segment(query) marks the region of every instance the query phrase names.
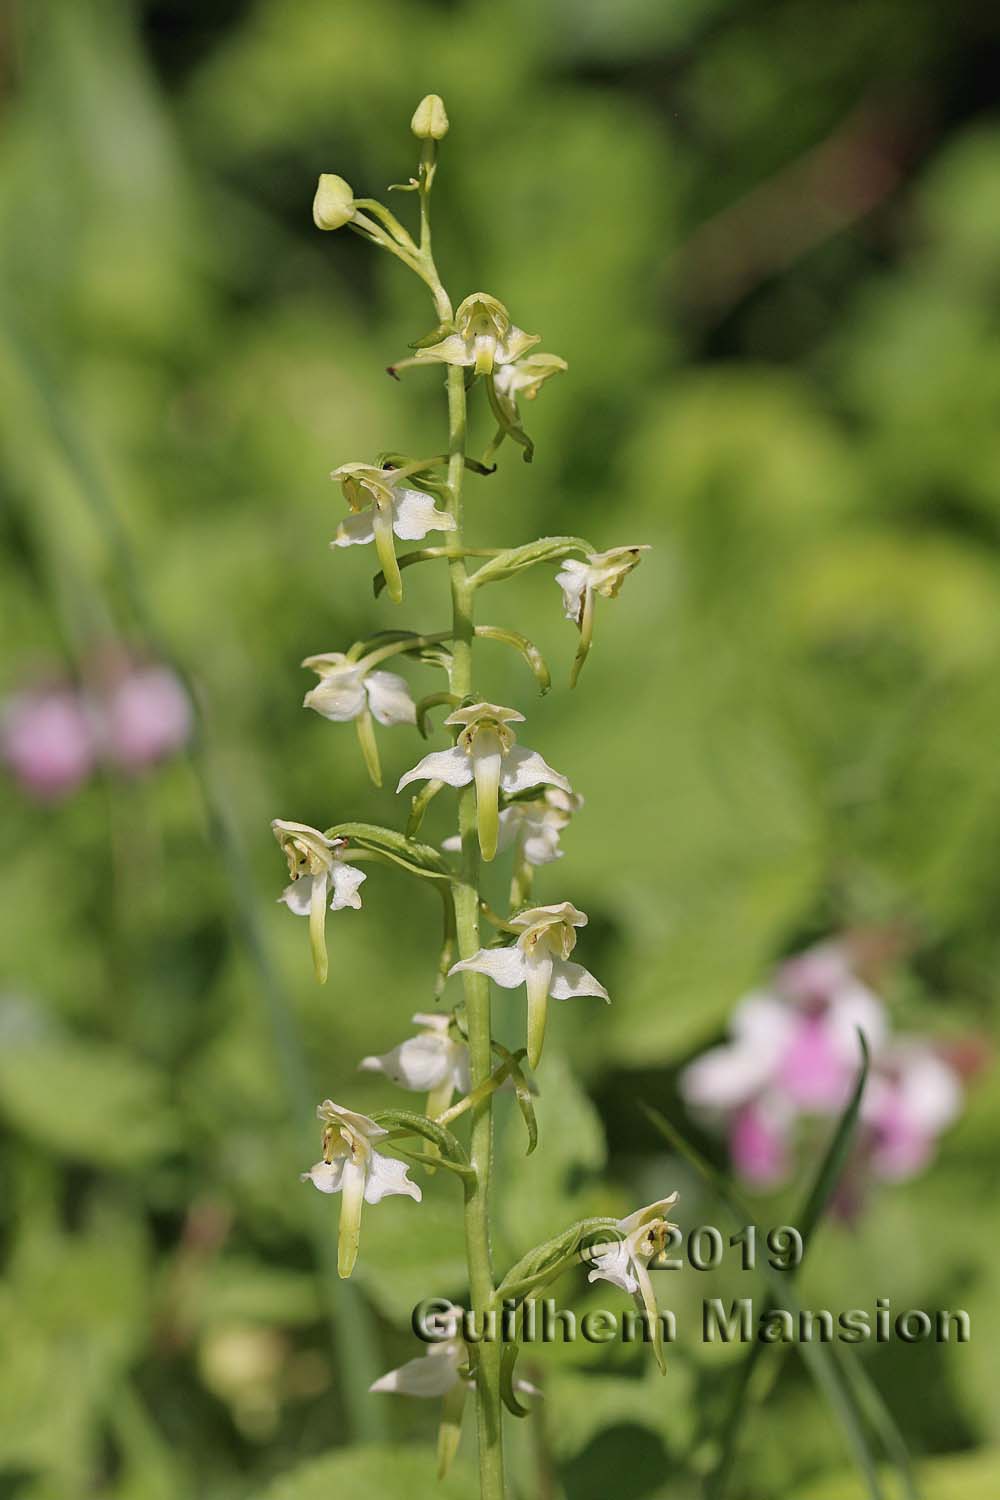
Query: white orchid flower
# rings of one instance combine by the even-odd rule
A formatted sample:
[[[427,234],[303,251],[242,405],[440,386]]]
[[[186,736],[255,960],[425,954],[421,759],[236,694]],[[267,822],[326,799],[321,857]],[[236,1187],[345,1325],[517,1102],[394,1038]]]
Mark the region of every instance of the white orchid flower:
[[[535,868],[561,859],[560,836],[572,817],[585,804],[582,796],[558,787],[546,787],[541,798],[512,802],[500,810],[497,852],[505,852],[513,847],[519,860]],[[454,835],[443,842],[442,847],[446,852],[458,852],[461,848],[461,836]]]
[[[278,899],[297,915],[309,917],[311,946],[317,981],[326,982],[328,967],[325,930],[327,901],[329,895],[329,909],[334,911],[349,907],[360,910],[362,903],[359,888],[367,874],[344,861],[341,851],[348,845],[345,839],[330,839],[313,827],[275,818],[270,826],[288,862],[291,881]]]
[[[390,596],[398,604],[402,598],[402,583],[394,546],[394,535],[405,540],[422,540],[431,531],[450,531],[456,529],[456,521],[448,512],[437,509],[431,495],[405,485],[408,471],[349,462],[333,471],[331,477],[339,482],[353,514],[340,524],[331,546],[340,548],[374,542]]]
[[[382,785],[381,768],[372,720],[384,726],[416,723],[415,705],[405,680],[394,673],[371,669],[367,657],[355,662],[344,653],[336,652],[309,656],[300,665],[317,673],[321,681],[304,696],[303,705],[334,722],[355,722],[358,739],[371,779],[376,786]]]
[[[517,397],[522,396],[527,401],[534,401],[546,381],[571,367],[556,354],[539,354],[526,354],[511,365],[502,365],[493,377],[493,388],[502,404],[516,420],[517,414]]]
[[[594,598],[598,594],[607,598],[617,597],[626,576],[641,562],[641,553],[651,549],[647,544],[617,547],[601,553],[590,554],[583,560],[566,558],[555,578],[562,590],[564,610],[567,618],[576,624],[580,632],[580,642],[571,677],[571,686],[575,684],[591,646],[593,627]]]
[[[532,787],[548,784],[570,793],[572,789],[566,777],[553,770],[538,753],[516,745],[511,723],[524,722],[524,716],[515,710],[497,705],[482,702],[454,711],[444,721],[447,726],[462,726],[456,744],[448,750],[430,753],[400,779],[397,792],[415,780],[438,780],[454,787],[462,787],[475,781],[479,840],[483,858],[488,861],[495,857],[499,838],[499,789],[509,796]]]
[[[588,1281],[606,1280],[634,1297],[637,1305],[646,1315],[648,1325],[653,1336],[654,1352],[661,1371],[665,1369],[662,1342],[662,1333],[655,1296],[649,1274],[650,1261],[664,1250],[670,1232],[675,1226],[665,1216],[677,1201],[678,1195],[675,1191],[666,1198],[649,1205],[618,1221],[616,1225],[620,1238],[606,1243],[588,1253],[591,1266]]]
[[[588,917],[569,902],[525,910],[511,919],[510,927],[520,933],[514,946],[484,949],[454,965],[448,974],[466,971],[485,974],[502,988],[516,988],[523,984],[527,990],[527,1047],[529,1064],[537,1068],[543,1045],[548,998],[564,999],[584,995],[594,995],[610,1001],[607,990],[586,968],[568,959],[577,941],[576,929],[587,925]]]
[[[425,1113],[432,1118],[448,1108],[454,1092],[468,1093],[470,1085],[468,1045],[449,1036],[450,1014],[417,1013],[411,1018],[422,1030],[384,1054],[364,1057],[359,1065],[362,1070],[381,1073],[404,1089],[429,1094]]]
[[[496,367],[510,364],[540,341],[540,336],[527,334],[513,323],[505,306],[489,294],[478,292],[464,298],[455,313],[452,331],[436,343],[416,350],[415,359],[423,361],[433,361],[473,368],[476,375],[491,375]]]
[[[510,420],[516,423],[518,419],[517,400],[522,395],[527,401],[536,399],[542,384],[554,375],[568,369],[567,361],[558,356],[542,352],[526,354],[515,362],[500,365],[494,372],[494,388],[499,404]]]
[[[457,1450],[466,1395],[475,1385],[469,1348],[458,1331],[463,1310],[451,1303],[441,1317],[444,1330],[452,1336],[428,1346],[423,1355],[407,1362],[376,1380],[370,1387],[370,1392],[404,1395],[420,1399],[443,1398],[443,1407],[438,1442],[438,1478],[444,1477]],[[520,1394],[541,1396],[539,1389],[526,1380],[514,1379],[513,1389]]]
[[[311,1181],[318,1190],[326,1194],[342,1193],[342,1201],[338,1241],[338,1272],[343,1279],[350,1276],[357,1258],[363,1202],[376,1205],[386,1196],[407,1195],[420,1203],[422,1196],[420,1187],[409,1179],[405,1162],[378,1153],[372,1143],[389,1133],[369,1117],[326,1100],[317,1107],[317,1116],[324,1124],[322,1158],[308,1172],[301,1174],[301,1181]]]
[[[430,1399],[444,1396],[460,1383],[467,1387],[473,1383],[470,1376],[461,1372],[468,1369],[468,1350],[462,1338],[454,1338],[429,1345],[423,1356],[415,1358],[377,1379],[369,1388],[372,1393],[400,1394],[423,1399]]]

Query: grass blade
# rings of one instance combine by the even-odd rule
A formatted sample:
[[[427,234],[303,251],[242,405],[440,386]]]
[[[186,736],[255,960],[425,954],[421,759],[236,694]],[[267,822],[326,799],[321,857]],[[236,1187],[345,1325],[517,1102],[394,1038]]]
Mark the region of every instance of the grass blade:
[[[817,1171],[800,1213],[794,1220],[802,1236],[804,1261],[813,1234],[838,1183],[852,1143],[870,1064],[869,1050],[863,1035],[859,1033],[862,1051],[862,1064],[854,1089]],[[758,1342],[752,1346],[738,1374],[722,1436],[721,1449],[718,1462],[706,1481],[705,1500],[721,1500],[727,1489],[742,1427],[752,1401],[751,1384],[765,1346]],[[773,1387],[773,1382],[756,1398],[762,1401]],[[773,1296],[768,1297],[766,1309],[776,1306]]]
[[[823,1344],[799,1344],[802,1361],[840,1424],[871,1500],[885,1500],[885,1495],[853,1392],[847,1387],[830,1350]],[[754,1217],[735,1189],[662,1114],[643,1103],[642,1109],[651,1124],[712,1189],[737,1229],[754,1223]],[[788,1280],[779,1272],[767,1265],[764,1274],[774,1301],[798,1318],[802,1309]],[[829,1157],[843,1158],[850,1143],[850,1132],[839,1127]],[[813,1190],[807,1204],[811,1217],[818,1218],[823,1209],[819,1202],[819,1191]],[[863,1090],[868,1067],[866,1049],[865,1062],[859,1082]],[[848,1111],[862,1102],[857,1087]],[[817,1181],[817,1188],[830,1175],[823,1173]]]

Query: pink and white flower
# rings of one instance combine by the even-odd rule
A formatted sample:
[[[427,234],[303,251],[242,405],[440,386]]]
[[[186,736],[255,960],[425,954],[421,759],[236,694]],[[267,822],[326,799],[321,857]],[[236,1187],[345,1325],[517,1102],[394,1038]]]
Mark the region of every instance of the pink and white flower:
[[[769,989],[747,995],[732,1017],[729,1041],[697,1057],[681,1074],[681,1089],[690,1106],[726,1123],[732,1164],[744,1179],[763,1187],[784,1181],[792,1167],[795,1130],[800,1117],[835,1117],[845,1108],[859,1070],[858,1030],[864,1034],[871,1056],[871,1068],[860,1112],[861,1125],[853,1171],[867,1170],[884,1180],[901,1180],[918,1172],[930,1161],[938,1136],[961,1112],[962,1088],[959,1073],[925,1041],[892,1038],[883,1002],[855,975],[847,945],[831,942],[818,945],[778,966]]]

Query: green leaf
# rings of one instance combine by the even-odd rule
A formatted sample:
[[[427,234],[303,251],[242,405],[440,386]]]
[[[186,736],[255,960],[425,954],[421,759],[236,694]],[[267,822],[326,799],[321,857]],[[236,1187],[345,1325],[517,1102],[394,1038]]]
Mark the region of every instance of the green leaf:
[[[557,561],[573,552],[592,553],[595,549],[585,539],[569,536],[542,537],[528,544],[501,552],[485,563],[471,575],[471,583],[476,587],[501,580],[540,563]]]
[[[847,1160],[856,1131],[861,1103],[870,1067],[870,1054],[865,1036],[858,1032],[863,1061],[854,1088],[819,1166],[813,1183],[800,1212],[792,1219],[803,1239],[803,1260],[808,1253],[813,1235],[836,1188]],[[750,1349],[737,1376],[728,1418],[723,1430],[719,1462],[706,1483],[706,1500],[720,1500],[726,1491],[730,1474],[736,1455],[740,1430],[751,1403],[750,1388],[753,1375],[766,1346],[757,1341]],[[778,1305],[772,1295],[768,1300],[767,1307]],[[854,1368],[851,1359],[844,1361]],[[908,1478],[908,1466],[903,1470]]]
[[[426,878],[452,880],[453,874],[442,855],[431,846],[407,838],[405,834],[377,825],[355,822],[345,822],[326,829],[326,838],[343,837],[353,842],[361,848],[382,854],[412,873]]]
[[[380,1124],[390,1129],[397,1129],[412,1134],[416,1134],[433,1143],[451,1161],[463,1166],[468,1164],[467,1154],[458,1139],[447,1129],[426,1116],[415,1112],[398,1109],[378,1110],[372,1117]]]

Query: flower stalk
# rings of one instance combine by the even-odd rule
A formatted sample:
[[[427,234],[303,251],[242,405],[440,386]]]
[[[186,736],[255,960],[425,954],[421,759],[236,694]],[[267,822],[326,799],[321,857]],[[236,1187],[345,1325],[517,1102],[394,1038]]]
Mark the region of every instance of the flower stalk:
[[[321,651],[302,662],[319,676],[304,705],[333,723],[352,723],[372,782],[382,785],[381,754],[375,733],[411,726],[428,737],[430,709],[445,706],[449,748],[431,751],[400,778],[397,791],[421,781],[403,833],[366,823],[341,821],[325,830],[277,819],[273,825],[292,877],[280,900],[307,918],[317,979],[327,979],[327,911],[361,906],[364,874],[346,860],[368,860],[375,877],[403,873],[436,888],[442,901],[443,933],[434,985],[435,1000],[453,976],[460,976],[462,999],[450,1009],[414,1014],[420,1033],[360,1065],[425,1098],[425,1114],[393,1109],[368,1117],[327,1100],[319,1107],[323,1154],[303,1178],[339,1202],[338,1269],[350,1276],[364,1241],[363,1215],[389,1194],[422,1197],[408,1170],[439,1171],[462,1191],[470,1315],[484,1328],[509,1287],[522,1299],[578,1257],[588,1229],[608,1230],[613,1243],[594,1267],[655,1310],[647,1269],[666,1222],[645,1210],[633,1219],[582,1222],[526,1255],[498,1286],[491,1248],[494,1095],[502,1088],[513,1093],[526,1128],[529,1155],[539,1142],[530,1069],[541,1064],[550,998],[609,997],[599,980],[571,957],[587,917],[570,902],[530,906],[534,871],[561,858],[560,836],[583,803],[566,777],[518,739],[524,713],[484,700],[476,678],[475,643],[499,643],[517,651],[543,694],[552,686],[548,666],[534,642],[508,627],[475,623],[477,589],[547,564],[581,636],[574,681],[591,640],[594,594],[613,598],[645,548],[630,547],[599,554],[579,536],[544,537],[512,549],[465,545],[465,475],[488,476],[494,469],[469,454],[468,401],[478,384],[498,428],[487,459],[510,437],[529,460],[535,446],[522,427],[517,397],[533,402],[544,382],[567,368],[557,355],[532,353],[540,336],[523,332],[501,301],[485,291],[468,295],[455,307],[441,280],[432,251],[430,203],[439,143],[450,129],[443,101],[431,94],[414,111],[411,127],[420,144],[418,175],[398,188],[419,195],[419,234],[416,239],[382,203],[355,195],[343,177],[323,175],[314,204],[315,221],[324,231],[348,227],[411,268],[430,291],[437,326],[388,371],[446,368],[447,446],[429,459],[392,453],[332,470],[348,508],[331,545],[336,549],[372,544],[379,565],[374,592],[404,602],[404,570],[419,562],[443,562],[447,567],[450,627],[426,634],[390,628],[343,651]],[[527,1415],[515,1393],[539,1394],[512,1375],[518,1352],[488,1338],[467,1346],[456,1333],[440,1353],[414,1360],[376,1382],[372,1390],[443,1398],[438,1464],[444,1473],[456,1450],[463,1404],[470,1395],[476,1411],[481,1500],[505,1500],[502,1411]],[[511,1053],[492,1036],[491,983],[506,991],[523,989],[526,1046]],[[457,791],[457,831],[437,849],[416,839],[429,803],[448,787]],[[510,911],[493,913],[481,890],[482,865],[508,852],[512,855]],[[414,700],[407,680],[382,666],[410,662],[444,671],[448,687]],[[430,532],[444,534],[445,542],[398,554],[397,539],[422,542]],[[483,947],[482,915],[497,929],[493,946]],[[450,1130],[459,1121],[467,1147]]]

